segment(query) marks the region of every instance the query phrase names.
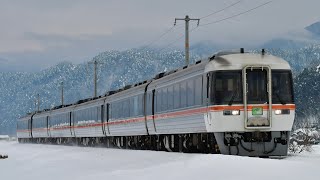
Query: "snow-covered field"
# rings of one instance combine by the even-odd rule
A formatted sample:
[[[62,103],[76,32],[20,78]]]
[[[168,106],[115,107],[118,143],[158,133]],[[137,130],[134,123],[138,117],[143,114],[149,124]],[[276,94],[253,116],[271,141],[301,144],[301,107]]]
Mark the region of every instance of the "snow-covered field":
[[[51,145],[19,144],[16,142],[0,142],[0,154],[5,154],[9,155],[9,159],[0,160],[0,180],[59,180],[63,179],[74,180],[95,180],[102,179],[106,180],[121,179],[127,180],[131,179],[148,180],[165,180],[169,179],[176,180],[180,179],[187,180],[205,180],[232,179],[236,180],[247,179],[262,180],[281,179],[296,180],[309,179],[320,179],[319,169],[320,161],[320,146],[314,146],[314,152],[295,155],[291,155],[284,159],[265,159],[222,155],[192,154],[174,153],[147,151],[126,150],[99,148],[72,147]]]

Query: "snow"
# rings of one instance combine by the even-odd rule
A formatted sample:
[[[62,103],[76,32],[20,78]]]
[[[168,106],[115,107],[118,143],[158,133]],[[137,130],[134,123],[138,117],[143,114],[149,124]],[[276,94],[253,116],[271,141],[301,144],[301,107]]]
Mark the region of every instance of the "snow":
[[[51,145],[27,144],[19,144],[16,142],[0,142],[0,154],[5,154],[9,155],[9,159],[0,160],[0,178],[6,180],[37,180],[44,179],[48,180],[67,179],[82,180],[99,179],[126,180],[130,179],[149,180],[175,180],[182,179],[186,180],[225,179],[232,179],[239,180],[243,179],[266,180],[283,178],[293,180],[298,180],[311,178],[315,179],[319,179],[318,166],[320,159],[320,146],[314,146],[314,151],[301,154],[291,155],[284,159],[267,159],[233,156],[205,154],[189,154],[147,151],[95,148],[78,147]]]

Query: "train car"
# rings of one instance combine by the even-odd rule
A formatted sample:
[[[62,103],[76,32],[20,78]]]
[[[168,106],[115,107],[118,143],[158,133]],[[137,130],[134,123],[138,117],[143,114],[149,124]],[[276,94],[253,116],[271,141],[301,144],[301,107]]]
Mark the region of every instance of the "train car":
[[[99,138],[100,137],[105,137],[105,128],[103,123],[104,121],[104,103],[105,97],[104,97],[102,98],[101,98],[80,103],[75,105],[74,109],[72,111],[72,127],[73,135],[77,138],[82,138],[81,140],[85,145],[89,142],[89,138],[95,137]]]
[[[207,131],[204,117],[207,112],[207,77],[204,71],[208,61],[198,61],[196,64],[187,66],[183,68],[164,73],[158,74],[150,84],[148,87],[146,100],[147,104],[147,114],[149,133],[153,135],[160,135],[158,140],[162,142],[166,150],[171,151],[176,151],[193,152],[195,148],[199,151],[204,152],[209,148],[211,153],[219,151],[214,148],[214,136]]]
[[[209,78],[209,87],[210,101],[209,112],[206,118],[206,123],[207,131],[214,132],[215,137],[221,153],[226,154],[236,154],[250,156],[283,156],[287,155],[288,143],[290,132],[294,121],[295,107],[293,95],[292,78],[290,67],[286,61],[280,58],[270,55],[265,55],[263,50],[261,54],[242,53],[224,53],[215,55],[205,68],[205,72]]]
[[[48,115],[48,133],[50,137],[50,142],[60,144],[64,144],[68,142],[71,142],[72,139],[71,139],[74,135],[72,131],[73,126],[72,125],[72,112],[74,108],[74,106],[73,105],[69,105],[65,107],[61,106],[60,108],[53,108]]]
[[[144,96],[145,92],[148,82],[145,82],[144,84],[137,86],[130,87],[128,86],[123,89],[122,90],[107,97],[105,106],[109,108],[109,114],[106,122],[108,131],[107,132],[107,136],[133,136],[148,135],[148,130],[146,125],[146,121],[144,113]]]
[[[32,133],[31,128],[32,130],[31,123],[31,119],[33,115],[33,114],[30,113],[25,116],[21,118],[17,121],[17,137],[19,142],[28,142],[32,137]]]
[[[32,118],[32,138],[39,143],[46,140],[50,137],[49,135],[48,122],[48,118],[50,114],[50,111],[42,111],[44,112],[39,112],[33,115]]]

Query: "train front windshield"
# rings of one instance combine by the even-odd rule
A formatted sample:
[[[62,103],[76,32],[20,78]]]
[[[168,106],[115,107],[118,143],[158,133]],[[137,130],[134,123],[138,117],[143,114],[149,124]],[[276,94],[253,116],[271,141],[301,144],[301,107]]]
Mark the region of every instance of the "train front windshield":
[[[285,70],[273,70],[272,73],[272,103],[275,104],[290,104],[294,103],[293,91],[292,82],[292,76],[291,71]]]
[[[242,71],[220,71],[212,73],[211,94],[211,104],[222,105],[243,104],[243,96],[242,75]],[[287,70],[272,70],[272,104],[289,104],[294,102],[293,96],[292,85],[292,78],[291,71]],[[268,103],[267,86],[266,84],[267,80],[267,76],[266,72],[257,72],[253,71],[247,78],[248,88],[248,104],[263,104]]]
[[[213,91],[211,91],[211,102],[218,105],[223,104],[230,104],[228,105],[235,104],[242,104],[243,100],[242,99],[242,78],[241,71],[219,71],[213,73],[212,76],[213,81],[212,86]]]

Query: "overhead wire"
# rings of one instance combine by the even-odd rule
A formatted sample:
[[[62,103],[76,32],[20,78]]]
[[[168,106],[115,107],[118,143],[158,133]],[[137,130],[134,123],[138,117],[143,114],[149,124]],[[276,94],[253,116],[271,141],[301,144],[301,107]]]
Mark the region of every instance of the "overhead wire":
[[[221,12],[238,4],[243,0],[240,0],[224,8],[209,14],[205,16],[199,18],[200,20],[208,17]]]
[[[209,25],[214,24],[234,18],[239,16],[245,14],[262,7],[272,2],[273,1],[268,1],[268,2],[261,4],[255,7],[239,13],[237,14],[235,14],[231,16],[224,18],[211,22],[204,24],[200,24],[200,25],[193,28],[188,32],[190,33],[197,29],[197,28]],[[182,36],[184,35],[181,36],[168,44],[168,45],[163,48],[160,49],[160,51],[161,51],[170,47],[184,37]],[[205,15],[204,17],[206,17]],[[230,6],[231,8],[231,5]]]
[[[172,27],[165,31],[160,35],[158,37],[151,41],[146,45],[142,46],[142,49],[146,49],[148,47],[152,45],[156,42],[158,41],[166,35],[170,33],[173,29],[181,25],[173,25]],[[243,0],[240,0],[236,2],[217,11],[215,11],[207,15],[200,18],[198,19],[203,19],[218,13],[223,11],[236,5],[240,3]],[[184,36],[180,37],[179,36],[178,40],[182,38]]]
[[[248,13],[254,10],[264,6],[272,2],[273,1],[268,1],[268,2],[261,4],[255,7],[245,11],[239,13],[225,18],[215,21],[204,24],[198,25],[201,27],[217,23],[230,19],[234,18],[241,15]]]
[[[144,49],[150,46],[159,40],[167,34],[171,32],[176,26],[172,26],[172,27],[164,32],[159,36],[153,40],[148,43],[147,45],[143,46],[142,45],[142,49]]]

